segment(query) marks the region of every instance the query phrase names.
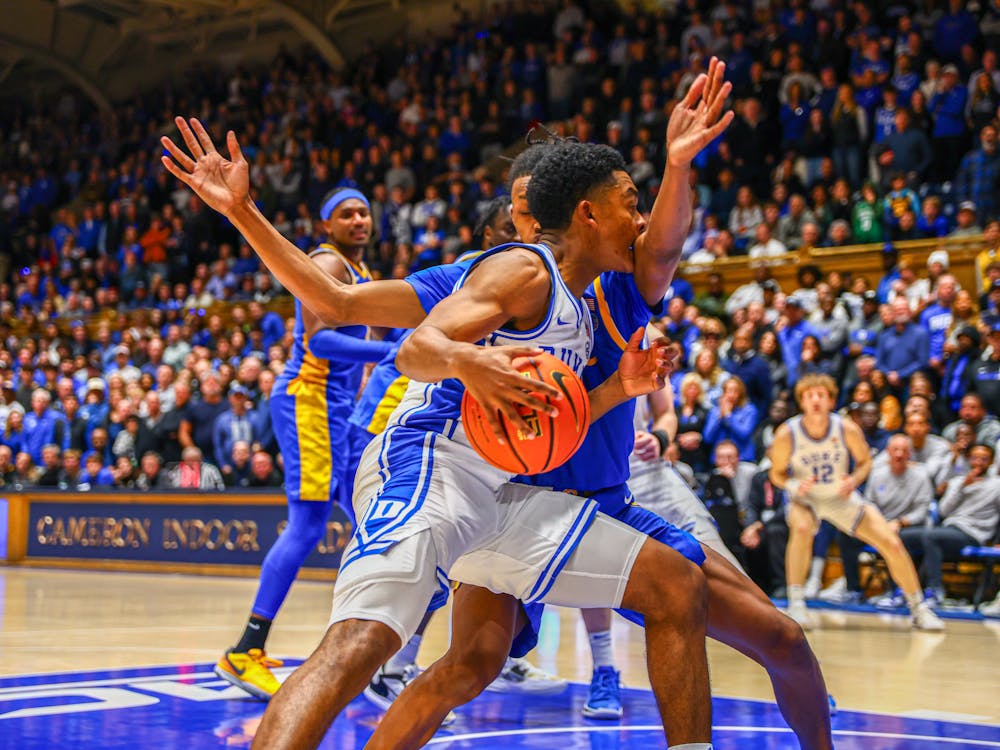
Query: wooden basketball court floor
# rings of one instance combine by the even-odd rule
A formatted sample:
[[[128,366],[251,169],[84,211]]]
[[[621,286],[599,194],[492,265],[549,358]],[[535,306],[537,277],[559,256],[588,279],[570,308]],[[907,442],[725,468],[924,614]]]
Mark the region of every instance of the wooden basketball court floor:
[[[251,579],[54,570],[0,567],[0,748],[184,748],[247,747],[265,706],[215,678],[210,669],[223,650],[237,639],[256,587]],[[977,622],[948,620],[945,634],[913,633],[902,617],[819,612],[823,627],[809,635],[840,709],[833,721],[837,748],[1000,748],[1000,620]],[[579,716],[591,670],[589,647],[577,612],[555,609],[546,616],[539,648],[530,655],[534,662],[575,682],[563,694],[541,698],[487,693],[459,711],[459,719],[432,742],[452,748],[664,748],[645,671],[641,630],[618,618],[614,626],[615,650],[625,685],[625,717],[619,722],[588,721]],[[715,748],[797,748],[774,706],[769,684],[762,669],[729,649],[712,642],[710,649],[714,702]],[[272,629],[268,651],[293,665],[309,654],[325,628],[333,584],[299,581]],[[361,748],[381,713],[359,697],[336,722],[322,747]],[[419,660],[426,665],[447,646],[447,617],[439,614],[426,635]]]

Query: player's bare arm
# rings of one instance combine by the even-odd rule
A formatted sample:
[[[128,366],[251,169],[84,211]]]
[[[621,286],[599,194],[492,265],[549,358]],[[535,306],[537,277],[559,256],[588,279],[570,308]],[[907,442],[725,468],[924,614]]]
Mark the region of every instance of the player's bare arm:
[[[775,433],[771,448],[772,464],[768,475],[772,485],[781,489],[785,489],[793,499],[801,499],[811,490],[816,481],[811,476],[801,480],[790,479],[787,474],[787,468],[791,458],[793,446],[790,427],[786,423],[781,425]]]
[[[682,101],[676,105],[669,120],[666,137],[667,162],[658,194],[651,211],[647,230],[635,241],[635,278],[638,289],[648,304],[659,304],[670,285],[681,256],[682,245],[689,232],[692,214],[689,179],[691,162],[698,153],[728,127],[734,116],[733,112],[722,113],[724,105],[733,86],[724,80],[726,64],[714,57],[709,62],[708,74],[697,77]]]
[[[872,458],[870,449],[862,431],[853,421],[843,420],[845,441],[855,463],[855,468],[853,472],[843,477],[838,493],[843,497],[849,497],[867,478],[872,466]]]
[[[542,353],[538,348],[510,346],[483,347],[474,344],[504,325],[527,330],[538,324],[546,314],[553,283],[544,262],[535,252],[515,248],[488,258],[479,263],[462,287],[436,305],[399,349],[396,361],[400,372],[418,381],[435,382],[448,378],[458,378],[482,407],[499,439],[504,431],[495,415],[499,411],[526,433],[531,430],[517,412],[516,404],[545,413],[554,411],[543,397],[558,399],[561,394],[552,386],[527,378],[516,369],[517,360]]]
[[[179,180],[189,187],[208,205],[229,219],[253,248],[264,264],[292,294],[328,326],[351,324],[397,327],[414,327],[424,318],[424,311],[412,287],[404,281],[385,281],[378,284],[350,285],[319,271],[315,259],[310,258],[280,234],[256,207],[249,195],[249,169],[234,132],[227,132],[228,160],[219,153],[206,130],[198,120],[178,117],[174,120],[188,150],[184,149],[165,136],[160,141],[170,155],[161,157],[164,167]]]

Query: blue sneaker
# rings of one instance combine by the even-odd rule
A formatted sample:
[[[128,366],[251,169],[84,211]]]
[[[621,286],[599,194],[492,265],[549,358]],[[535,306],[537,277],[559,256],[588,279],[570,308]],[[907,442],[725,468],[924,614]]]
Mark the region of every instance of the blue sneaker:
[[[879,609],[898,609],[906,606],[906,602],[905,597],[899,587],[880,596],[874,597],[870,602]]]
[[[595,669],[589,691],[588,700],[582,710],[583,717],[597,719],[620,719],[623,714],[620,692],[619,672],[612,667],[603,666]]]

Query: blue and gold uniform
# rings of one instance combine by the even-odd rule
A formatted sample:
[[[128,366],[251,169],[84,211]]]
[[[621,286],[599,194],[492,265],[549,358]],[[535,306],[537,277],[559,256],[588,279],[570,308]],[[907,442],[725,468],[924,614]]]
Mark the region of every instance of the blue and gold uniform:
[[[364,363],[359,361],[340,361],[320,356],[311,346],[303,321],[301,303],[295,300],[296,316],[292,354],[274,388],[271,405],[275,434],[283,457],[288,499],[292,501],[298,500],[327,502],[338,499],[338,489],[343,483],[348,467],[348,452],[334,448],[336,436],[345,435],[363,375]],[[341,260],[356,285],[372,280],[366,265],[353,263],[331,245],[322,244],[310,255],[333,254]],[[364,340],[368,334],[367,326],[346,326],[335,329],[342,335]],[[345,510],[351,513],[349,503]]]

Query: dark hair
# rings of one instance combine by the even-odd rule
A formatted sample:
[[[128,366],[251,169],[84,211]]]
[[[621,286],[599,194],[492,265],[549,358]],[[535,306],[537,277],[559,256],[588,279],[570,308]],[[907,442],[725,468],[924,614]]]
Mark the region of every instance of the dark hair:
[[[532,173],[532,179],[528,187],[528,202],[530,211],[543,229],[563,230],[570,225],[574,211],[581,200],[597,187],[609,187],[614,184],[614,172],[627,169],[620,153],[608,146],[567,142],[553,147],[547,147],[546,152]]]
[[[540,161],[554,145],[550,143],[532,143],[517,156],[512,162],[508,172],[507,183],[508,192],[512,187],[513,182],[521,177],[532,175]]]
[[[509,211],[510,201],[510,197],[506,195],[502,195],[489,201],[482,210],[480,218],[473,231],[473,247],[479,248],[482,243],[486,228],[494,224],[497,218],[502,212]]]
[[[977,442],[970,447],[970,451],[975,448],[980,448],[985,449],[989,451],[991,456],[995,456],[996,451],[994,447],[987,443],[981,442]]]

